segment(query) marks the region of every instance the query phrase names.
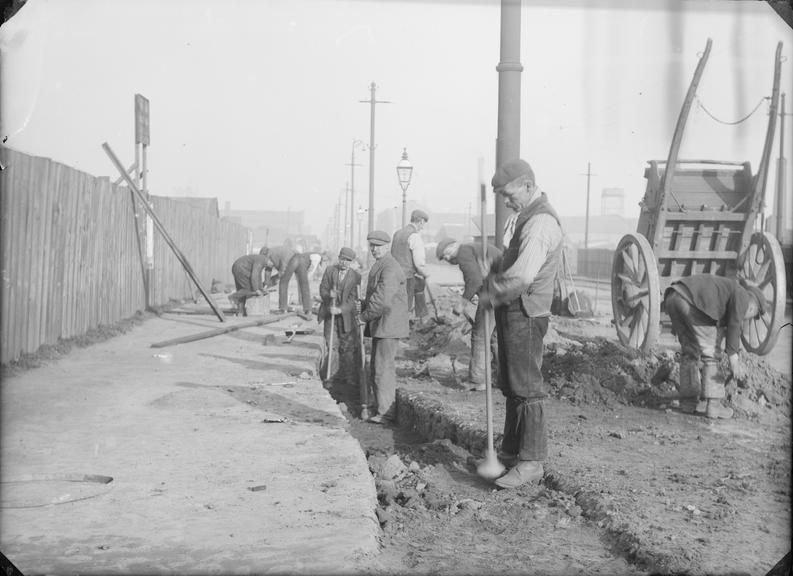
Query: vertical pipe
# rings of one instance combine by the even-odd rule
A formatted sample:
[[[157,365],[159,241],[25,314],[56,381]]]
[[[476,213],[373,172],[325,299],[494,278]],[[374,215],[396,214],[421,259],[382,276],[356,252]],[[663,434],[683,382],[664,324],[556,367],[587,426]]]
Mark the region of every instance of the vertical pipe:
[[[369,151],[369,201],[368,224],[368,233],[374,229],[374,191],[375,147],[375,109],[376,101],[375,97],[376,87],[375,83],[371,81],[370,88],[371,93],[370,98],[370,128]]]
[[[520,98],[522,65],[520,61],[521,13],[521,0],[501,0],[501,20],[500,61],[496,69],[499,75],[498,120],[496,159],[496,167],[507,161],[520,158]],[[507,217],[507,209],[503,202],[495,201],[495,239],[497,247],[503,247],[503,232]]]
[[[354,248],[354,216],[355,208],[354,210],[355,202],[354,181],[355,159],[355,147],[356,141],[353,141],[352,146],[351,158],[350,195],[350,203],[349,207],[350,215],[350,227],[349,246]]]

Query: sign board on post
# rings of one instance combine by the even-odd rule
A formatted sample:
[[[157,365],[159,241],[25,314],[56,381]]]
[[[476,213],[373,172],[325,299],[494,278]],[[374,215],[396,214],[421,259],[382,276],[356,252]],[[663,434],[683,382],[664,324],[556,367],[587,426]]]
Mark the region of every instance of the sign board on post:
[[[135,140],[136,144],[142,144],[147,147],[150,143],[149,124],[149,103],[148,99],[139,94],[135,94]]]

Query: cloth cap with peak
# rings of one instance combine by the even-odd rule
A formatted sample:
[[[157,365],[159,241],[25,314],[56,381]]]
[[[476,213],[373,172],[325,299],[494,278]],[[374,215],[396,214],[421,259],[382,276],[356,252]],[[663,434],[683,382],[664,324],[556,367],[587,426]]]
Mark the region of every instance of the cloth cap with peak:
[[[426,221],[430,220],[429,219],[428,214],[422,210],[418,209],[416,209],[411,212],[411,221],[415,221],[419,219],[423,219]]]
[[[449,238],[445,238],[439,242],[436,248],[436,256],[439,260],[443,258],[443,254],[447,247],[456,242],[456,240]]]
[[[354,250],[348,247],[341,247],[339,254],[339,259],[355,260],[356,254]]]
[[[530,165],[525,161],[521,159],[515,159],[506,162],[499,166],[494,175],[491,182],[492,187],[496,190],[505,186],[509,183],[521,176],[530,176],[533,181],[534,173]]]
[[[378,245],[382,245],[390,243],[391,239],[389,235],[385,232],[380,230],[374,230],[369,232],[367,236],[367,240],[369,244]]]

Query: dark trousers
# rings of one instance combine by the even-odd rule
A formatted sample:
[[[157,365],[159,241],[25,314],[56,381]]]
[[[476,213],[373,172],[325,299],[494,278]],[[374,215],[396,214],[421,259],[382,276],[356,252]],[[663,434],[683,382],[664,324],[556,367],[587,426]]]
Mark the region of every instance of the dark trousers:
[[[331,318],[325,319],[323,328],[325,343],[324,353],[320,370],[321,379],[325,381],[333,378],[337,375],[342,378],[352,380],[357,380],[357,367],[359,366],[360,358],[357,353],[358,345],[358,330],[354,328],[348,332],[344,332],[342,315],[337,315],[333,321],[333,343],[330,342],[331,328]],[[328,373],[328,362],[330,358],[332,363]],[[333,351],[332,358],[330,357],[331,346]]]
[[[301,303],[304,312],[311,313],[312,303],[308,277],[307,273],[310,265],[310,258],[308,254],[298,253],[291,257],[279,281],[279,309],[286,310],[288,306],[288,294],[289,282],[293,274],[297,277]]]
[[[506,398],[506,412],[502,445],[502,451],[511,454],[517,454],[520,460],[543,461],[547,456],[547,436],[544,414],[544,400],[546,396],[541,369],[543,354],[543,340],[548,328],[549,317],[527,317],[522,310],[519,298],[508,305],[496,309],[496,327],[498,342],[499,370],[498,379],[502,393]]]
[[[395,358],[399,343],[399,338],[381,338],[371,337],[371,380],[377,404],[377,413],[390,418],[395,418],[395,403],[396,375]]]
[[[418,278],[414,276],[406,277],[406,285],[408,312],[410,318],[421,318],[428,314],[425,295],[425,291],[426,281],[422,278]]]

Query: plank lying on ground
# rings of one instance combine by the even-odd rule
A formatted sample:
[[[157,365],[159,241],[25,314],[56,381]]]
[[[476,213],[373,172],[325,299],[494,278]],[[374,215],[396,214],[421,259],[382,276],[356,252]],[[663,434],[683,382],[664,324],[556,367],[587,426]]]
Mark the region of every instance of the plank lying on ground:
[[[276,316],[265,317],[236,324],[195,334],[172,339],[151,344],[151,348],[160,348],[173,345],[191,342],[216,336],[228,333],[239,329],[260,326],[278,322],[291,317],[297,316],[297,313],[289,313]]]

